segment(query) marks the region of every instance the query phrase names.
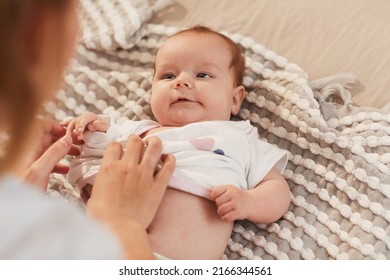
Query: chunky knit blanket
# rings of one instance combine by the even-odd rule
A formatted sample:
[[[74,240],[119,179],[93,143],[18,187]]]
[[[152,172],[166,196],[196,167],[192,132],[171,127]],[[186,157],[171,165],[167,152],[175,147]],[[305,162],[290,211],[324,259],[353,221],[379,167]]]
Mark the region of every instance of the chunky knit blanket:
[[[259,130],[259,137],[289,151],[289,162],[283,175],[287,180],[291,189],[291,204],[287,213],[277,222],[270,224],[256,224],[246,221],[237,221],[226,249],[223,259],[390,259],[390,112],[366,108],[357,108],[352,104],[348,90],[353,85],[355,78],[352,74],[344,74],[311,82],[302,69],[247,37],[235,34],[227,34],[242,47],[247,62],[244,82],[247,92],[247,96],[242,106],[238,119],[249,119]],[[112,115],[118,122],[128,119],[138,120],[152,118],[149,102],[150,101],[154,54],[167,35],[174,33],[179,28],[147,24],[147,20],[155,13],[169,5],[169,1],[83,0],[80,5],[82,34],[77,49],[77,54],[65,76],[65,83],[59,92],[56,100],[45,105],[45,114],[60,121],[87,111]],[[50,181],[50,193],[59,195],[81,206],[78,191],[61,175],[54,175]]]

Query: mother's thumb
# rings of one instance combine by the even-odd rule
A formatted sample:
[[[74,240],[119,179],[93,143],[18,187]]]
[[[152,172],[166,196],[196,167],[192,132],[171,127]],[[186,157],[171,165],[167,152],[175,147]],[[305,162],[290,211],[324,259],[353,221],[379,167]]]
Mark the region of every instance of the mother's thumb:
[[[66,156],[72,146],[72,138],[69,134],[64,136],[51,145],[39,159],[33,164],[36,170],[37,170],[43,174],[49,175],[60,160]]]
[[[50,174],[59,161],[66,155],[72,146],[72,139],[70,135],[66,135],[60,139],[50,146],[39,159],[36,160],[28,169],[24,175],[24,179],[29,182],[45,190],[46,189],[49,177]]]

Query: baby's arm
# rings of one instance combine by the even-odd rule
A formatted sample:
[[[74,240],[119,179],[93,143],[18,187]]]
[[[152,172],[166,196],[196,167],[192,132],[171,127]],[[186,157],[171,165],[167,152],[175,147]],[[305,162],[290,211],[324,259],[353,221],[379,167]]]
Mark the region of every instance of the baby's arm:
[[[85,130],[94,131],[105,132],[109,129],[109,125],[107,122],[97,115],[93,113],[88,112],[70,121],[67,126],[67,134],[71,134],[73,133],[76,135],[78,140],[83,140],[84,136],[84,132]]]
[[[275,221],[282,217],[287,212],[290,202],[290,191],[287,182],[274,167],[256,187],[248,191],[239,189],[235,186],[227,185],[219,186],[214,189],[211,195],[215,201],[218,208],[218,213],[223,220],[231,221],[238,220],[247,219],[253,222],[260,223],[270,223]]]

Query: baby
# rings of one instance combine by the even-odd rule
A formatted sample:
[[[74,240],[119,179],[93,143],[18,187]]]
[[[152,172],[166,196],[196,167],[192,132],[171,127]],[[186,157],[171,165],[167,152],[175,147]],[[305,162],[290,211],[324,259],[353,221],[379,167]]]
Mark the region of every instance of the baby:
[[[290,191],[287,183],[281,175],[287,162],[287,153],[259,139],[257,131],[248,121],[230,121],[231,116],[238,113],[246,91],[242,85],[244,70],[244,59],[238,46],[229,38],[206,27],[197,26],[179,32],[168,38],[158,50],[155,60],[155,71],[152,83],[151,107],[157,122],[151,120],[127,121],[119,125],[114,123],[110,117],[87,113],[71,121],[68,126],[68,132],[75,133],[80,140],[84,140],[83,150],[81,156],[73,160],[69,177],[70,181],[77,184],[84,192],[87,185],[92,186],[106,145],[112,141],[126,142],[127,137],[132,134],[140,135],[146,142],[149,137],[159,137],[163,143],[163,152],[173,154],[176,158],[176,168],[164,198],[154,219],[148,230],[151,243],[156,253],[175,259],[221,259],[229,239],[234,221],[245,219],[258,223],[270,223],[276,221],[286,213],[290,203]]]

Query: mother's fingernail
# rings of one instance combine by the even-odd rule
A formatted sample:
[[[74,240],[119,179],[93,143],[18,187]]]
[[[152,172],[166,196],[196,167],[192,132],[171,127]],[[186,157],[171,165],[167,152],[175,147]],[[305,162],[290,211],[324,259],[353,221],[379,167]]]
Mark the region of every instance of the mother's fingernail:
[[[73,143],[72,141],[72,137],[71,136],[67,134],[68,135],[66,135],[60,139],[60,141],[65,147],[70,148]]]

